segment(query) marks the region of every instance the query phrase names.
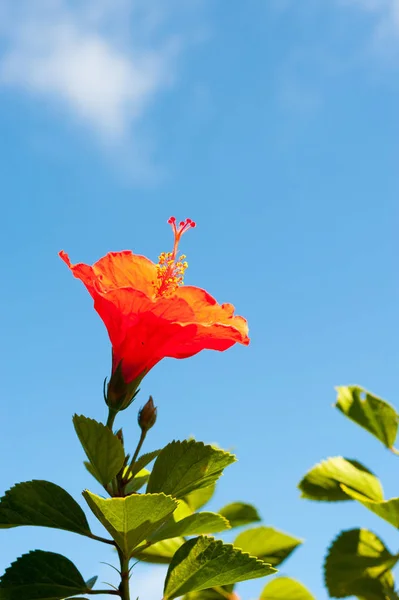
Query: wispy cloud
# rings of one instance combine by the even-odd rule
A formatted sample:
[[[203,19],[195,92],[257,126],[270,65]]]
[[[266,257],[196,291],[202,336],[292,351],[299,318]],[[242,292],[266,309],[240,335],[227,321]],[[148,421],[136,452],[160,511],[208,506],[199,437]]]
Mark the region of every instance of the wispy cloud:
[[[1,0],[0,5],[0,85],[21,90],[53,104],[78,122],[90,128],[106,142],[117,143],[130,138],[134,127],[159,93],[173,83],[176,59],[180,44],[179,34],[166,33],[165,21],[168,14],[160,0],[145,2],[141,0],[39,0]],[[167,10],[176,9],[176,0],[171,0]]]
[[[398,60],[399,42],[399,0],[335,0],[338,6],[357,9],[367,13],[373,20],[371,46],[373,50],[388,56],[394,55]]]
[[[396,84],[396,77],[392,77],[392,70],[397,70],[399,66],[399,0],[326,0],[323,4],[316,0],[303,0],[300,4],[295,0],[270,0],[275,14],[279,19],[298,19],[298,23],[313,24],[308,36],[298,36],[287,48],[285,56],[280,62],[275,84],[275,98],[276,106],[282,113],[278,146],[283,151],[302,139],[305,129],[316,119],[320,119],[329,101],[329,95],[335,95],[343,85],[344,94],[351,79],[355,86],[364,77],[373,85],[380,85],[382,78],[385,85]]]

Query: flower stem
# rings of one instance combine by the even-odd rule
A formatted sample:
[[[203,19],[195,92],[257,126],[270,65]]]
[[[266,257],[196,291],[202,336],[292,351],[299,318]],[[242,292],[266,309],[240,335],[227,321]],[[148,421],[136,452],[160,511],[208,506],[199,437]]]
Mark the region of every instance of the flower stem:
[[[106,426],[112,430],[113,425],[117,414],[117,411],[112,410],[114,409],[109,408],[108,418],[107,419]]]
[[[129,557],[124,555],[120,550],[119,554],[121,569],[120,568],[121,578],[121,583],[119,588],[119,592],[121,600],[130,600],[129,575]]]
[[[130,466],[133,466],[137,458],[143,444],[145,440],[147,434],[147,430],[145,430],[143,429],[137,446],[130,464]]]

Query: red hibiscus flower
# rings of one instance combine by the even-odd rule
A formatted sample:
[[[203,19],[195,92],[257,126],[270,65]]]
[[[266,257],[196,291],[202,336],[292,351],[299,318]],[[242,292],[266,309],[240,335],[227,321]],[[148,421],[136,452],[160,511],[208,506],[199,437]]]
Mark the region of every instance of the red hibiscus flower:
[[[63,250],[59,253],[77,279],[82,281],[94,300],[94,306],[106,326],[112,346],[112,376],[108,386],[107,403],[120,411],[131,402],[140,382],[150,369],[165,357],[180,358],[190,357],[204,349],[224,351],[236,343],[249,344],[247,321],[243,318],[234,314],[234,307],[230,304],[219,305],[214,298],[201,288],[183,285],[183,276],[187,265],[184,255],[178,256],[178,244],[183,233],[196,225],[188,218],[177,227],[175,217],[168,219],[174,233],[174,247],[172,252],[161,254],[157,265],[145,257],[126,251],[109,253],[92,266],[81,263],[72,265],[68,256]]]

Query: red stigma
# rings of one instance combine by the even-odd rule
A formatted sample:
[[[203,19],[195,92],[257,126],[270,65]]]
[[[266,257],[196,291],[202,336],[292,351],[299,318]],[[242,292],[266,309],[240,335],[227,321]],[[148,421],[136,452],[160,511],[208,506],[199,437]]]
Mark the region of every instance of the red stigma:
[[[176,218],[172,216],[168,220],[168,224],[170,224],[174,233],[175,237],[175,239],[178,243],[182,235],[187,229],[196,227],[196,223],[190,219],[188,218],[183,221],[179,221],[179,226],[177,229],[176,224]]]

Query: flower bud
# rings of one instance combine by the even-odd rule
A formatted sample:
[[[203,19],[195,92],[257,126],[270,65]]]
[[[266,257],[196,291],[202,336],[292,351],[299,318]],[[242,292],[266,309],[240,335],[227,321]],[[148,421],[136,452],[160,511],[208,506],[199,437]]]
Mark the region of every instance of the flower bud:
[[[127,383],[124,378],[122,372],[122,362],[120,362],[112,374],[107,387],[106,394],[104,388],[104,397],[107,404],[112,410],[117,411],[125,410],[133,401],[138,392],[138,388],[144,375],[137,378],[131,382]]]
[[[142,431],[148,431],[155,424],[157,416],[157,409],[154,405],[153,398],[150,396],[146,404],[140,410],[138,416],[138,423]]]

